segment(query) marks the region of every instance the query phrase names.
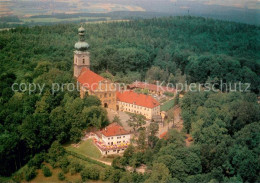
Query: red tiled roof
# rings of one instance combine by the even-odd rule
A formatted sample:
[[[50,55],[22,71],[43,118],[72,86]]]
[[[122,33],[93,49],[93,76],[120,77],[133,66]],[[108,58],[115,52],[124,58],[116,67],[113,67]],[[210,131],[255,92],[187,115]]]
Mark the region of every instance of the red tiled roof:
[[[166,139],[167,131],[165,132],[160,135],[160,139],[164,138],[165,139]]]
[[[121,92],[117,92],[117,100],[121,101],[122,102],[133,104],[140,106],[146,107],[149,108],[153,108],[160,105],[159,102],[152,97],[148,95],[140,94],[136,93],[132,91],[126,91],[122,93]]]
[[[94,90],[98,87],[98,83],[101,81],[106,80],[103,77],[93,72],[90,69],[84,68],[81,71],[81,73],[77,79],[79,83],[83,85],[90,90]]]
[[[105,128],[101,130],[101,132],[104,136],[108,137],[112,136],[125,135],[130,133],[123,128],[123,127],[116,123],[113,123],[109,125]]]
[[[128,86],[131,88],[137,88],[148,89],[153,91],[164,92],[175,92],[175,88],[167,87],[158,85],[150,84],[143,82],[139,82],[137,81]]]

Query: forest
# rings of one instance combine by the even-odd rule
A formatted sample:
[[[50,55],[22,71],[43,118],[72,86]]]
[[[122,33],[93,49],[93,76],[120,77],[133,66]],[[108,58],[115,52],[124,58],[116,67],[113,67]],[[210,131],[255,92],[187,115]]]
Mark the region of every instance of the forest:
[[[234,83],[239,82],[251,84],[251,92],[243,93],[226,90],[217,92],[187,92],[180,101],[184,123],[183,134],[172,129],[164,139],[159,139],[155,136],[156,128],[151,127],[141,135],[137,147],[130,146],[123,156],[115,159],[113,163],[113,168],[107,170],[108,175],[94,174],[89,174],[100,167],[83,167],[81,171],[82,180],[93,179],[109,180],[113,182],[244,182],[255,182],[260,181],[259,147],[260,137],[259,132],[260,110],[257,98],[259,94],[260,79],[259,44],[259,26],[185,16],[181,17],[158,18],[112,23],[86,24],[87,41],[90,45],[91,63],[92,70],[116,82],[130,83],[136,80],[163,81],[175,84],[180,83],[219,83],[223,81],[227,83]],[[16,181],[21,181],[15,172],[25,165],[29,167],[24,174],[27,180],[33,178],[35,170],[43,161],[52,162],[58,162],[58,166],[65,167],[76,163],[67,161],[60,144],[79,141],[84,129],[91,127],[101,128],[109,124],[106,112],[101,106],[97,97],[89,96],[81,100],[77,91],[72,92],[66,91],[58,92],[53,95],[50,90],[52,83],[66,83],[75,82],[72,70],[74,44],[78,39],[77,34],[78,24],[62,24],[47,26],[23,27],[0,32],[0,78],[0,176],[14,176]],[[46,85],[42,94],[37,90],[32,93],[26,92],[14,92],[11,87],[13,83],[37,83]],[[131,173],[125,170],[126,166],[138,167],[142,164],[146,164],[150,171],[145,174]],[[185,146],[184,137],[185,132],[190,133],[194,139],[194,143],[190,147]]]

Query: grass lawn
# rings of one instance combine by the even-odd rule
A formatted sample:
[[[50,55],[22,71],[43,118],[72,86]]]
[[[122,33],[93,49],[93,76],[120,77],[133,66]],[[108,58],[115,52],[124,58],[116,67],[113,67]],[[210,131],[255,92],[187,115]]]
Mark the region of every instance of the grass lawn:
[[[174,99],[170,100],[166,102],[162,105],[160,109],[162,110],[160,111],[167,111],[174,107]]]
[[[100,159],[102,156],[101,152],[99,150],[94,144],[92,139],[89,139],[85,141],[81,141],[81,142],[78,148],[74,147],[70,145],[68,145],[65,147],[66,149],[77,153],[80,154],[90,157],[98,159]]]

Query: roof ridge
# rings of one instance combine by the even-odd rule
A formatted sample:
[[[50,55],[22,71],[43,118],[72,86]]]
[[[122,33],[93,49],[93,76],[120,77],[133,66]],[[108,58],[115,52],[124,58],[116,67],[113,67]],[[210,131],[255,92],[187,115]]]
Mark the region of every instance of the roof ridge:
[[[122,93],[118,92],[117,93],[117,100],[128,103],[132,104],[136,104],[136,105],[145,107],[149,108],[153,108],[160,105],[158,101],[151,96],[137,93],[132,91],[126,91]]]

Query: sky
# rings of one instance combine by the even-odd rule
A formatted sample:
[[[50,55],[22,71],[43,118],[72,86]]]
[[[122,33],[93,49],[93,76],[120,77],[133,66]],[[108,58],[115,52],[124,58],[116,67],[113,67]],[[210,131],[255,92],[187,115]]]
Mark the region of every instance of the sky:
[[[209,5],[215,5],[228,6],[240,8],[244,8],[246,7],[250,9],[260,9],[260,0],[187,0],[189,1],[198,2]],[[173,2],[181,1],[182,0],[169,0]]]

